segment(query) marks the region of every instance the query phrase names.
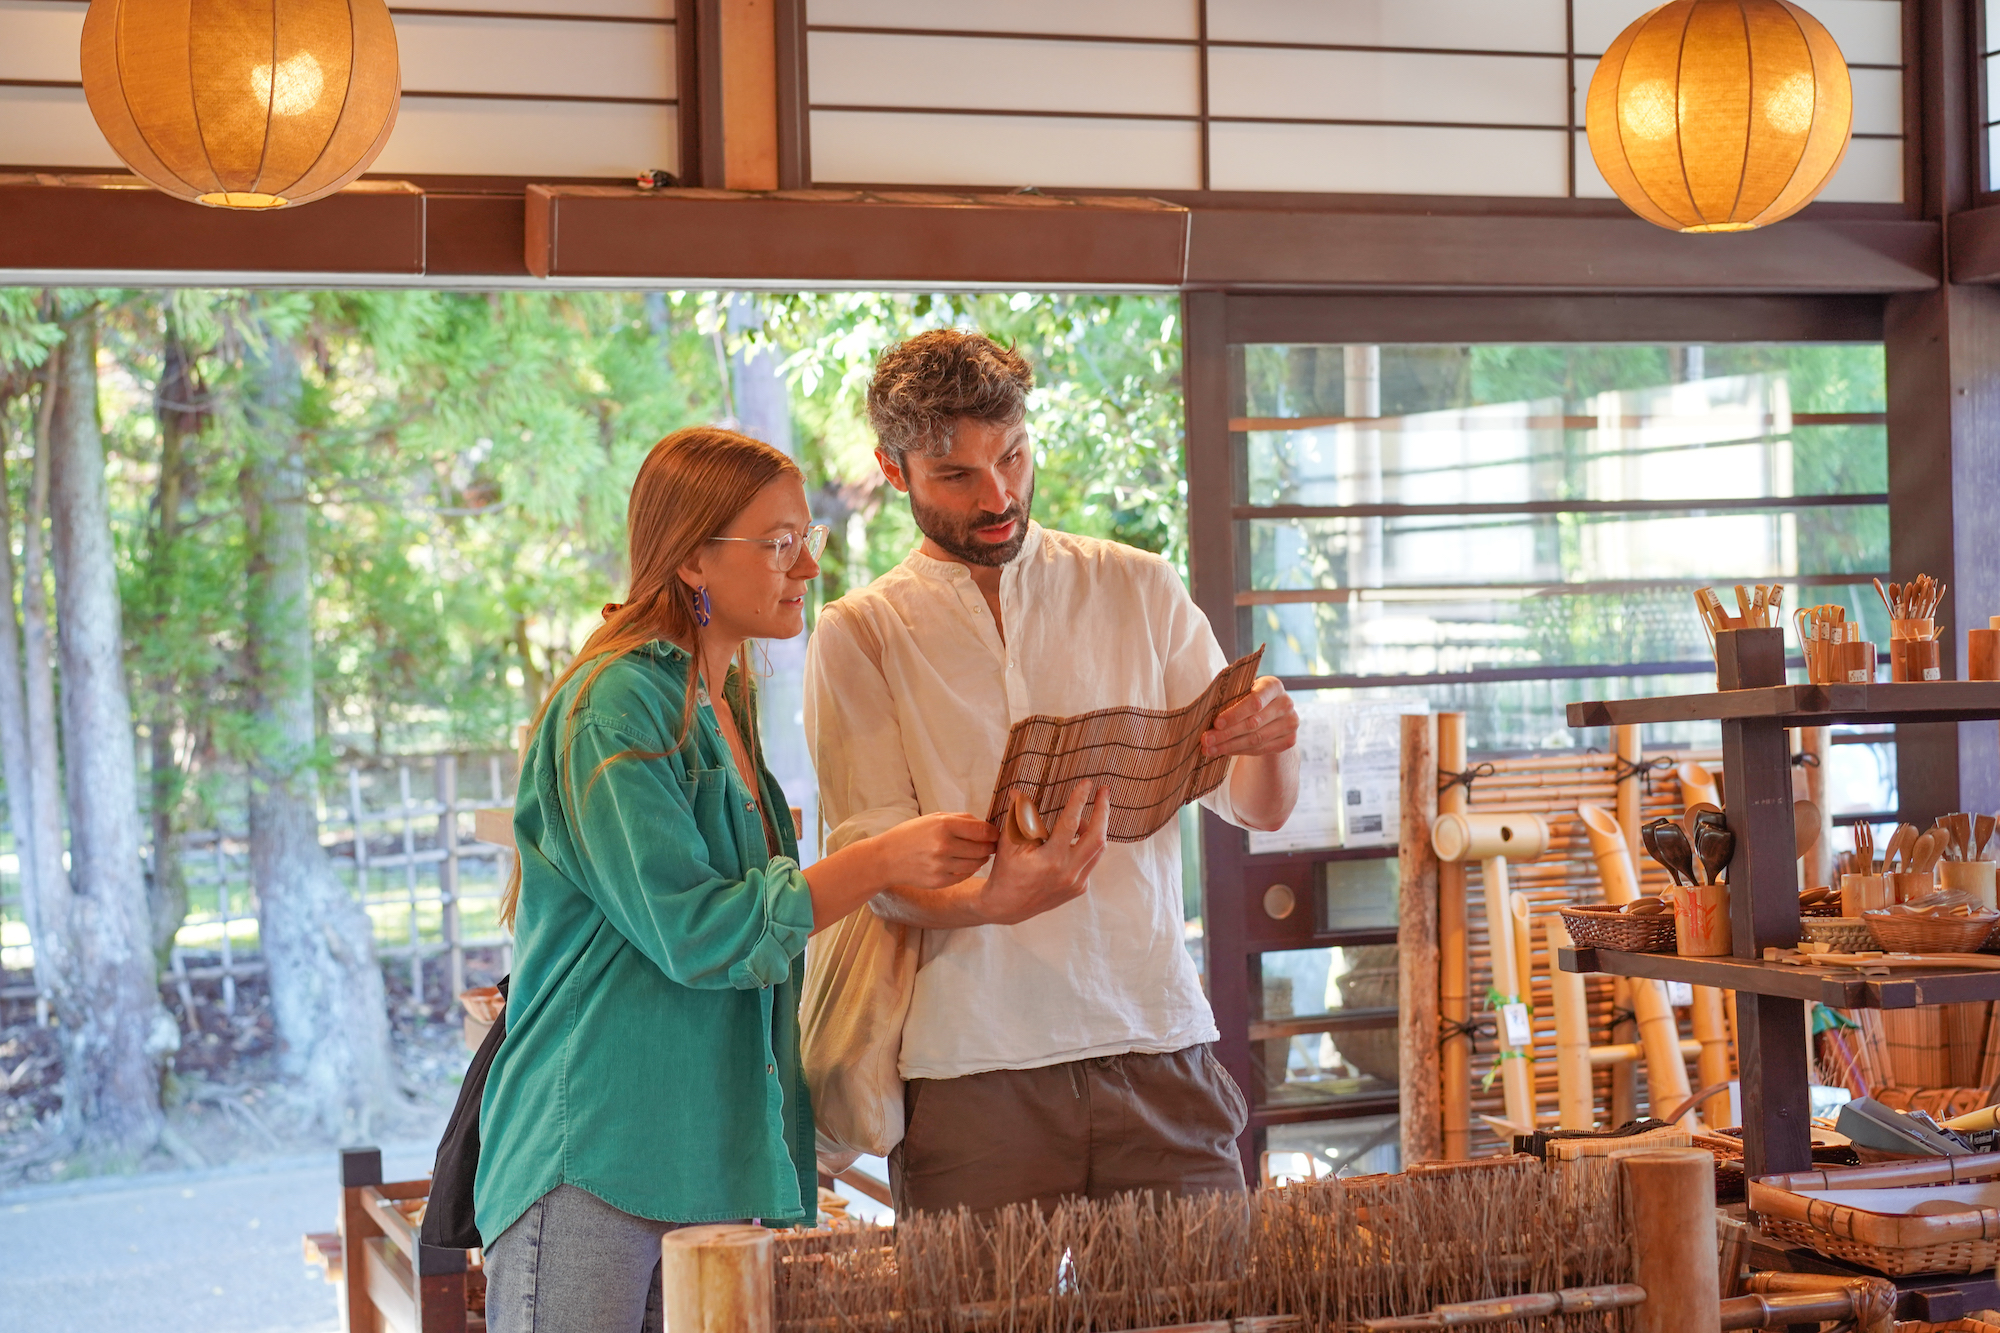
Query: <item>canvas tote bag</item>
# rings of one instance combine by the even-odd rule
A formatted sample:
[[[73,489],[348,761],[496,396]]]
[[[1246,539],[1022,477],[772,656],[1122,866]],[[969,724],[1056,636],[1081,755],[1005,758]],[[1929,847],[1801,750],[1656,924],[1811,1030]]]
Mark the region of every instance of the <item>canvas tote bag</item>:
[[[843,1170],[861,1155],[885,1156],[904,1136],[904,1085],[899,1072],[900,1042],[914,991],[920,933],[912,928],[888,922],[864,906],[814,938],[808,946],[801,1009],[801,1043],[804,1068],[812,1098],[819,1168],[830,1173]]]

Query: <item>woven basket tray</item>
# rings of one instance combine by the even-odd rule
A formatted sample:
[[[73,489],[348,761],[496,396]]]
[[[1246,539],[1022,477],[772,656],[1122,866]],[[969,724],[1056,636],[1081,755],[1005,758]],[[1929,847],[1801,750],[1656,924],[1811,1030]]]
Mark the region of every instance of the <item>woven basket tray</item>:
[[[1675,951],[1677,938],[1673,915],[1666,913],[1651,915],[1631,915],[1618,912],[1615,908],[1565,907],[1559,913],[1577,948],[1591,947],[1638,953],[1670,953]]]
[[[1957,952],[1976,952],[1985,944],[2000,916],[1956,917],[1951,916],[1933,917],[1899,916],[1870,911],[1863,916],[1879,946],[1888,951],[1922,953]]]
[[[1801,937],[1814,942],[1827,944],[1840,952],[1874,949],[1874,933],[1867,922],[1857,918],[1841,918],[1801,917]]]
[[[1827,1257],[1850,1262],[1892,1277],[1928,1273],[1970,1273],[1991,1268],[2000,1257],[2000,1210],[1966,1204],[1962,1211],[1926,1215],[1882,1213],[1831,1201],[1819,1192],[1826,1188],[1864,1189],[1941,1184],[1952,1179],[1991,1179],[2000,1163],[1964,1158],[1925,1158],[1892,1166],[1829,1168],[1749,1181],[1747,1203],[1765,1234],[1780,1242],[1803,1245]]]

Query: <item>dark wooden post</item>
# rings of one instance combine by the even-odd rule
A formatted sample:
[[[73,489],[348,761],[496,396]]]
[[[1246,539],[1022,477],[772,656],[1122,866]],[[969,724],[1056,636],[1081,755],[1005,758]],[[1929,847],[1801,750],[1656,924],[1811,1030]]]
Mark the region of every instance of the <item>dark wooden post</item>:
[[[343,1149],[340,1154],[340,1179],[342,1194],[339,1222],[343,1275],[339,1288],[344,1333],[381,1333],[381,1323],[368,1289],[368,1268],[364,1251],[366,1240],[384,1235],[363,1199],[363,1190],[383,1183],[381,1152],[377,1147]]]
[[[1724,765],[1730,787],[1726,814],[1736,843],[1729,869],[1733,953],[1739,958],[1758,959],[1765,947],[1796,945],[1799,933],[1789,744],[1785,728],[1777,718],[1753,718],[1722,721]],[[1746,1171],[1750,1176],[1804,1170],[1810,1166],[1810,1123],[1804,1004],[1802,1000],[1737,992],[1739,1058],[1744,1124],[1761,1127],[1763,1133],[1746,1135]],[[1782,629],[1728,631],[1717,635],[1717,680],[1724,689],[1784,685]]]
[[[1443,1157],[1439,1031],[1440,1003],[1439,940],[1439,863],[1432,845],[1432,827],[1437,815],[1437,719],[1430,715],[1405,715],[1401,720],[1401,811],[1399,835],[1398,976],[1398,1024],[1401,1157],[1404,1165]]]
[[[1941,609],[1941,665],[1946,679],[1963,678],[1963,632],[2000,613],[2000,544],[1992,538],[2000,519],[2000,289],[1950,281],[1930,291],[1893,296],[1885,304],[1891,573],[1900,582],[1926,572],[1949,586]],[[1982,75],[1972,41],[1971,0],[1914,0],[1906,27],[1913,121],[1907,142],[1921,214],[1943,222],[1946,255],[1952,252],[1952,215],[1973,207],[1978,191],[1975,79]],[[1989,810],[2000,804],[2000,734],[1991,722],[1897,725],[1900,817],[1924,827],[1938,814],[1955,810]]]

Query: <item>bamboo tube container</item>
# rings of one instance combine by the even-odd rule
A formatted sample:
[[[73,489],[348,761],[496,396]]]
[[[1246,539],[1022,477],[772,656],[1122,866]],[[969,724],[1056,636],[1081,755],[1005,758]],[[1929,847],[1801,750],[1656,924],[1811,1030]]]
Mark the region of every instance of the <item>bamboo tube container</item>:
[[[1691,1091],[1679,1046],[1678,1025],[1661,981],[1631,978],[1633,1009],[1637,1015],[1641,1045],[1645,1050],[1651,1103],[1656,1114],[1684,1102]],[[1620,823],[1599,807],[1580,807],[1579,812],[1589,833],[1607,903],[1622,904],[1638,897],[1637,880]]]
[[[1572,946],[1572,940],[1560,917],[1545,919],[1544,926],[1552,961],[1550,972],[1553,1008],[1555,1012],[1559,1119],[1559,1127],[1566,1130],[1588,1130],[1595,1127],[1592,1088],[1593,1053],[1589,1039],[1585,981],[1581,974],[1566,972],[1553,965],[1555,950]]]
[[[687,1227],[668,1232],[662,1238],[661,1274],[665,1333],[772,1333],[774,1326],[774,1278],[772,1233],[764,1227],[732,1224]]]
[[[1814,762],[1804,765],[1806,797],[1814,802],[1820,811],[1819,837],[1802,862],[1805,881],[1802,888],[1833,885],[1833,857],[1831,808],[1826,793],[1827,765],[1829,761],[1830,727],[1811,727],[1798,730],[1802,754],[1813,757]]]
[[[1469,958],[1467,936],[1466,874],[1462,863],[1438,863],[1439,1012],[1445,1025],[1463,1025],[1469,1020]],[[1471,1114],[1470,1037],[1452,1034],[1441,1043],[1440,1070],[1443,1159],[1453,1161],[1470,1158]],[[1437,754],[1440,771],[1462,773],[1467,766],[1465,715],[1456,711],[1438,714]],[[1438,814],[1465,812],[1465,787],[1456,784],[1438,796]]]
[[[1620,1175],[1623,1206],[1632,1255],[1632,1281],[1646,1289],[1648,1299],[1633,1310],[1633,1333],[1685,1333],[1718,1327],[1720,1280],[1716,1235],[1714,1157],[1704,1149],[1684,1148],[1645,1150],[1614,1155]]]
[[[1705,766],[1694,762],[1684,762],[1674,770],[1681,789],[1683,808],[1699,803],[1707,803],[1721,808],[1718,786],[1714,777]]]

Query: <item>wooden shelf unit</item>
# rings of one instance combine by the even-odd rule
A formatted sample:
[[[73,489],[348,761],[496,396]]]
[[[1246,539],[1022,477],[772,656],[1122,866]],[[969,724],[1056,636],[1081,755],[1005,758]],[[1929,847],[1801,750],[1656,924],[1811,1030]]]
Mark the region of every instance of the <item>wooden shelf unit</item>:
[[[1714,719],[1721,724],[1726,815],[1736,843],[1730,867],[1733,958],[1699,959],[1590,950],[1567,951],[1560,963],[1566,969],[1714,985],[1736,990],[1746,1171],[1751,1177],[1810,1168],[1809,1074],[1804,1040],[1805,1003],[1811,999],[1837,1007],[1894,1007],[2000,998],[2000,972],[1925,972],[1884,977],[1763,963],[1765,948],[1794,946],[1799,938],[1789,729],[1843,723],[1952,723],[2000,719],[2000,682],[1963,681],[1895,684],[1785,685],[1783,629],[1771,628],[1724,632],[1717,636],[1717,693],[1568,704],[1567,717],[1572,728]]]

